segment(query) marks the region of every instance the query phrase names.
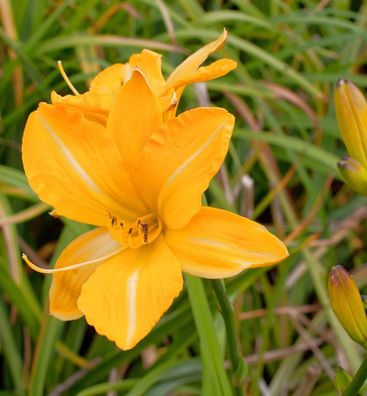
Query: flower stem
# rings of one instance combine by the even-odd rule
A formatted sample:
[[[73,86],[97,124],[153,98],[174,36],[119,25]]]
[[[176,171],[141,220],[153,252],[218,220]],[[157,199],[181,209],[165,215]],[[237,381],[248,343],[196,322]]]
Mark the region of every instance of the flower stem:
[[[342,396],[355,396],[359,393],[358,392],[363,385],[367,377],[367,356],[366,356],[363,361],[361,365],[357,371],[348,387],[346,388],[342,394]]]
[[[221,314],[224,320],[228,348],[228,352],[232,367],[232,381],[238,395],[242,395],[241,385],[247,374],[248,369],[240,349],[237,339],[235,329],[234,312],[226,291],[224,281],[219,279],[217,280],[210,280],[215,294],[221,309]]]

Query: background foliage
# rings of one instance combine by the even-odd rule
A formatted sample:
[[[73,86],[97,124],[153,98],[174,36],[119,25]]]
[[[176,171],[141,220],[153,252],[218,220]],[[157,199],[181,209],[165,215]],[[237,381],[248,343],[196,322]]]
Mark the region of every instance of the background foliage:
[[[183,109],[211,103],[226,108],[237,116],[236,128],[226,162],[208,190],[207,199],[211,205],[240,213],[263,223],[287,243],[292,256],[272,269],[248,271],[225,282],[235,310],[235,332],[249,367],[247,379],[241,387],[244,395],[335,395],[332,379],[338,364],[352,372],[359,366],[361,351],[346,335],[331,313],[326,293],[326,274],[333,264],[342,264],[353,271],[361,289],[367,284],[367,273],[365,245],[367,212],[365,199],[351,192],[340,180],[335,163],[345,152],[336,124],[332,101],[333,85],[339,77],[350,79],[362,88],[366,86],[367,3],[362,1],[332,0],[253,0],[182,0],[90,1],[0,0],[0,395],[76,395],[123,394],[138,396],[228,394],[226,386],[233,387],[234,377],[222,370],[229,367],[225,327],[208,280],[190,282],[190,300],[185,290],[152,332],[134,350],[122,352],[87,326],[83,319],[66,324],[47,315],[49,277],[30,272],[21,261],[20,253],[25,252],[39,264],[53,262],[67,242],[86,230],[86,226],[63,219],[53,219],[46,213],[51,209],[40,202],[28,186],[22,170],[20,147],[25,120],[39,101],[49,101],[51,89],[63,94],[70,93],[55,65],[60,58],[69,77],[79,91],[83,92],[93,74],[109,64],[123,61],[144,47],[164,54],[163,67],[166,75],[189,53],[219,36],[224,26],[231,32],[227,45],[213,57],[227,56],[238,60],[239,68],[224,78],[186,89],[181,105]]]

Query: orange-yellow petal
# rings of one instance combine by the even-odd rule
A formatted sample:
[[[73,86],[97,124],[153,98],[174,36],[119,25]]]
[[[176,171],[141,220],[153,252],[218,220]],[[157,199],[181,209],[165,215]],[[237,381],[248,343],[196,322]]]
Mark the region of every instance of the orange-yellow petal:
[[[154,131],[159,128],[162,122],[162,116],[158,99],[156,98],[142,73],[138,70],[134,70],[130,79],[121,87],[114,105],[110,113],[107,123],[107,132],[115,142],[127,167],[130,169],[147,140]]]
[[[124,64],[114,64],[103,70],[95,76],[91,82],[90,90],[85,93],[78,95],[73,95],[59,96],[54,90],[51,94],[51,99],[53,104],[59,103],[71,106],[83,111],[88,118],[89,119],[99,122],[104,126],[106,123],[107,117],[119,89],[123,82]]]
[[[123,80],[124,69],[125,65],[123,64],[113,64],[100,72],[95,76],[91,82],[90,87],[90,91],[99,94],[116,94],[118,90],[122,84]]]
[[[144,49],[140,53],[134,54],[129,58],[129,62],[130,66],[135,67],[142,71],[148,82],[155,96],[159,97],[161,93],[164,89],[166,85],[166,83],[163,77],[161,69],[161,55],[150,50]]]
[[[174,86],[177,81],[187,79],[192,73],[196,71],[199,66],[207,59],[209,55],[218,50],[224,43],[227,38],[228,33],[225,29],[221,36],[216,40],[206,45],[198,50],[190,56],[175,69],[171,74],[167,80],[167,86]]]
[[[104,126],[106,125],[108,112],[103,104],[103,100],[101,96],[95,93],[87,92],[83,94],[79,95],[68,95],[64,96],[58,95],[55,91],[51,91],[51,100],[52,104],[60,104],[72,107],[84,113],[84,115],[88,120],[92,121],[97,122]]]
[[[67,106],[57,105],[53,106],[41,103],[38,110],[30,115],[25,129],[22,146],[23,164],[30,185],[42,200],[54,207],[59,214],[81,222],[103,226],[107,225],[109,212],[113,212],[116,216],[134,221],[144,207],[137,197],[118,151],[102,126],[96,123],[86,120],[83,114]]]
[[[168,113],[172,113],[174,117],[174,115],[176,106],[177,106],[178,102],[176,92],[174,88],[169,88],[165,93],[159,97],[160,107],[163,114],[163,120],[165,121],[170,118],[165,117]]]
[[[201,82],[210,80],[218,78],[226,74],[237,67],[237,63],[231,59],[224,58],[214,62],[207,66],[200,67],[195,71],[190,74],[181,76],[183,78],[177,78],[171,85],[175,88],[192,83]]]
[[[100,261],[77,269],[54,273],[50,290],[50,313],[54,316],[62,320],[71,320],[76,319],[82,316],[82,312],[78,309],[77,302],[80,295],[82,285],[86,282],[94,271],[104,261]],[[121,249],[121,245],[112,239],[106,229],[102,228],[98,228],[80,236],[74,240],[63,250],[56,263],[55,268],[62,268],[80,263],[105,257],[116,251]]]
[[[208,66],[200,68],[199,67],[208,57],[211,54],[219,49],[224,43],[227,38],[227,32],[225,29],[221,36],[216,40],[206,45],[198,50],[178,66],[171,74],[167,80],[167,86],[166,90],[171,88],[175,88],[176,94],[176,99],[178,103],[187,83],[205,81],[217,78],[227,73],[231,70],[236,67],[236,62],[228,59],[224,59],[216,62]],[[175,116],[177,105],[171,109],[166,111],[165,116],[166,120],[173,118]]]
[[[244,217],[223,210],[207,207],[203,207],[182,230],[168,230],[165,235],[166,241],[172,251],[181,262],[184,271],[194,275],[206,278],[223,278],[235,275],[245,269],[268,266],[286,258],[288,253],[284,244],[261,225]]]
[[[156,132],[149,139],[136,165],[136,187],[141,197],[150,208],[152,212],[159,213],[165,225],[171,228],[180,228],[187,224],[193,215],[197,213],[201,206],[201,195],[207,188],[212,177],[216,174],[226,155],[234,123],[234,117],[222,108],[198,108],[182,113],[177,117],[167,122]]]
[[[163,238],[159,238],[154,243],[136,250],[127,250],[109,261],[98,267],[83,287],[78,302],[78,306],[85,316],[89,324],[95,327],[97,332],[106,336],[124,350],[134,347],[142,338],[146,336],[182,289],[182,277],[180,264],[165,243]]]

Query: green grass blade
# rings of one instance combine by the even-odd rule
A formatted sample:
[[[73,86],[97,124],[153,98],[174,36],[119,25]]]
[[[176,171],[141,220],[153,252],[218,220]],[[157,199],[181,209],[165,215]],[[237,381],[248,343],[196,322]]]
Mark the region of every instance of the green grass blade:
[[[14,338],[10,323],[9,322],[9,315],[6,311],[5,307],[2,301],[0,299],[0,351],[3,350],[10,371],[17,395],[24,396],[24,390],[22,359],[18,348],[17,343]]]
[[[192,311],[199,336],[201,349],[201,357],[204,371],[203,376],[203,395],[209,394],[209,389],[205,387],[211,387],[211,395],[231,396],[232,392],[224,365],[224,359],[220,349],[218,339],[216,334],[213,320],[208,301],[205,292],[203,284],[201,279],[185,274],[186,286],[188,293]]]

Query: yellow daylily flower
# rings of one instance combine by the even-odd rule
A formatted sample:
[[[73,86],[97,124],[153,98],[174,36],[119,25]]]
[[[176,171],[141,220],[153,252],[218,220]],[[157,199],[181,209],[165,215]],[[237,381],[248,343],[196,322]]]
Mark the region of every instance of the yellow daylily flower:
[[[352,277],[342,266],[339,265],[332,268],[329,275],[328,284],[328,292],[332,308],[339,321],[352,339],[367,348],[367,320],[365,311],[359,291]]]
[[[344,158],[338,163],[338,167],[345,182],[353,189],[362,194],[367,195],[367,103],[361,91],[352,83],[341,78],[336,85],[334,98],[335,100],[335,110],[340,131],[348,152],[349,156]]]
[[[64,321],[84,316],[97,332],[106,336],[124,350],[131,348],[149,332],[183,288],[182,271],[207,278],[222,278],[235,275],[246,269],[270,265],[288,256],[286,246],[262,226],[241,216],[218,209],[201,206],[201,197],[212,177],[216,174],[226,155],[234,123],[234,117],[222,108],[195,108],[164,122],[158,98],[141,71],[135,70],[129,80],[120,87],[105,126],[90,120],[85,113],[71,106],[41,104],[29,117],[24,133],[22,151],[24,168],[30,185],[43,201],[54,207],[57,213],[77,221],[94,225],[98,227],[78,237],[65,248],[58,259],[54,269],[45,270],[37,267],[24,257],[30,266],[40,272],[53,274],[50,296],[50,313]]]
[[[237,64],[234,60],[223,58],[214,62],[207,66],[199,67],[209,56],[223,45],[228,34],[225,29],[221,36],[216,40],[204,46],[190,56],[173,71],[166,81],[161,72],[161,55],[150,50],[145,49],[138,53],[132,55],[126,64],[115,64],[108,67],[98,74],[91,82],[89,91],[81,95],[74,89],[75,95],[67,95],[63,97],[52,91],[51,95],[52,103],[61,103],[77,107],[93,117],[99,117],[102,123],[106,119],[119,88],[130,79],[135,67],[143,72],[152,91],[159,100],[160,107],[166,119],[174,117],[178,103],[186,85],[191,83],[212,80],[224,75],[235,68]]]

